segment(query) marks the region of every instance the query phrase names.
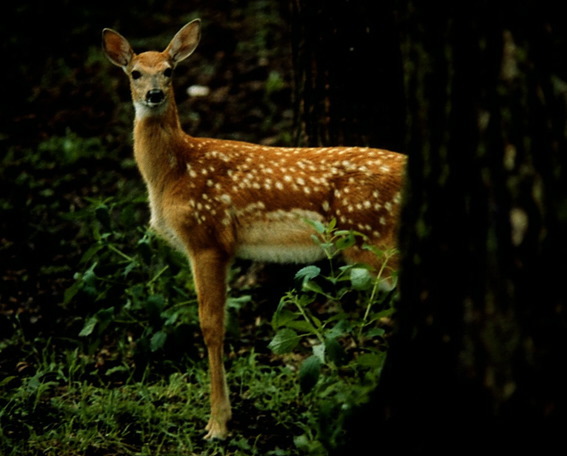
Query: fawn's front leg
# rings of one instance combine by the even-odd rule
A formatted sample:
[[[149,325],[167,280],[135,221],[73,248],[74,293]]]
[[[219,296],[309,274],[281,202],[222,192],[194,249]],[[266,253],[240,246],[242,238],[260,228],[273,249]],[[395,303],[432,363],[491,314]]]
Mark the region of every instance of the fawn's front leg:
[[[209,422],[206,428],[207,432],[206,439],[225,439],[228,433],[227,424],[231,417],[231,409],[223,362],[223,348],[225,328],[224,324],[226,293],[226,280],[229,260],[225,255],[213,250],[206,250],[192,254],[191,260],[195,284],[198,296],[200,325],[208,353],[211,389],[211,413]]]

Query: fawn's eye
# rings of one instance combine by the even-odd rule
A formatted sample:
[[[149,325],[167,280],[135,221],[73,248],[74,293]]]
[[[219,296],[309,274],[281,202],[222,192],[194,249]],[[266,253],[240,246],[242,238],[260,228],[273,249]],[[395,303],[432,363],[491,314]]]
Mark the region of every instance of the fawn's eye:
[[[131,74],[132,79],[136,80],[140,78],[142,75],[140,71],[134,70]]]
[[[168,78],[172,76],[172,74],[173,70],[171,68],[167,68],[166,70],[165,68],[163,75]]]

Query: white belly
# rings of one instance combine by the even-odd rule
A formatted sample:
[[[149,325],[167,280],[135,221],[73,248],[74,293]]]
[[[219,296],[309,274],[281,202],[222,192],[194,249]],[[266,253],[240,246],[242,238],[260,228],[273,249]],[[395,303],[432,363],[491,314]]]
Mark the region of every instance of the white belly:
[[[267,244],[261,245],[243,244],[237,249],[236,256],[240,258],[263,262],[286,263],[311,263],[325,258],[324,252],[317,246],[294,246]]]
[[[304,220],[306,219],[322,221],[322,217],[316,213],[300,210],[288,211],[276,211],[263,214],[261,218],[253,218],[241,222],[238,232],[238,243],[236,251],[236,255],[241,258],[265,262],[290,263],[306,263],[320,260],[325,257],[323,250],[313,240],[314,229]]]

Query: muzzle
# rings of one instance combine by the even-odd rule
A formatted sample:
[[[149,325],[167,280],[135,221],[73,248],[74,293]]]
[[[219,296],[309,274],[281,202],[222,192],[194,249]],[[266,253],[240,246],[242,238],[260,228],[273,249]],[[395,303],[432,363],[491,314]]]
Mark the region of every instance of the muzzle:
[[[162,103],[165,99],[165,94],[162,90],[158,89],[153,89],[149,91],[148,91],[146,95],[146,104],[150,106],[156,106]]]

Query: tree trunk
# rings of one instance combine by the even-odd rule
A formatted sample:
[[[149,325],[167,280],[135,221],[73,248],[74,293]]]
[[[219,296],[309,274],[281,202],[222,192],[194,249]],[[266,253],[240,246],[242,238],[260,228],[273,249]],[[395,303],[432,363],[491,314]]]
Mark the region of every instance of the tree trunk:
[[[372,403],[350,422],[351,443],[399,454],[447,453],[464,454],[486,448],[529,451],[566,450],[564,434],[567,419],[567,306],[564,285],[567,248],[567,176],[566,104],[567,94],[566,39],[560,7],[548,8],[545,2],[525,1],[496,8],[486,1],[431,7],[421,1],[399,2],[399,22],[407,104],[407,150],[409,154],[408,183],[400,237],[402,265],[395,332],[381,382]],[[352,446],[336,454],[352,454]]]
[[[312,146],[333,145],[368,145],[399,150],[403,143],[403,105],[400,101],[403,89],[401,73],[400,53],[394,28],[393,2],[368,0],[360,1],[338,0],[330,2],[323,0],[291,0],[292,11],[291,18],[294,64],[296,128],[299,143]]]

